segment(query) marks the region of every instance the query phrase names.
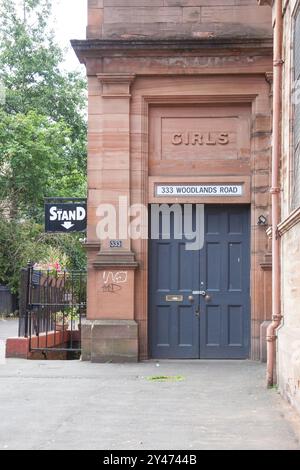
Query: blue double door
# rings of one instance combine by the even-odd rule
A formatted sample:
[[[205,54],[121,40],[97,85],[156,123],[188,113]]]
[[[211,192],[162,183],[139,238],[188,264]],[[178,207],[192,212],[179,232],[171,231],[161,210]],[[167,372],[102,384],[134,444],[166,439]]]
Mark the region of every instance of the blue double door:
[[[204,245],[202,249],[194,251],[185,249],[190,240],[186,240],[184,234],[184,216],[182,221],[183,225],[183,233],[181,239],[174,235],[174,218],[171,217],[170,239],[163,239],[161,225],[159,238],[150,240],[149,261],[149,330],[151,356],[155,358],[210,359],[243,359],[249,357],[250,321],[250,214],[248,205],[206,205],[204,215]],[[193,213],[193,221],[196,222],[195,207]]]

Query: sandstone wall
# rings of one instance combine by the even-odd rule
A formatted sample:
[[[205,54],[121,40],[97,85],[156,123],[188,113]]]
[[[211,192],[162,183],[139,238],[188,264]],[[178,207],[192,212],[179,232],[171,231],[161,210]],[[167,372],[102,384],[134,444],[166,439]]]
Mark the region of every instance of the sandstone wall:
[[[271,35],[271,10],[269,6],[258,6],[256,0],[130,0],[89,0],[89,9],[87,35],[89,39],[98,38],[108,39],[167,38],[189,37],[187,38],[241,37],[260,37],[264,38]]]
[[[292,98],[294,77],[293,60],[294,51],[293,46],[293,13],[300,2],[295,0],[286,0],[284,4],[285,11],[284,18],[284,48],[283,53],[284,63],[282,133],[282,220],[281,228],[282,232],[282,308],[283,322],[278,334],[277,354],[278,362],[278,382],[281,393],[300,411],[300,215],[292,214],[291,202],[293,162],[293,102]]]

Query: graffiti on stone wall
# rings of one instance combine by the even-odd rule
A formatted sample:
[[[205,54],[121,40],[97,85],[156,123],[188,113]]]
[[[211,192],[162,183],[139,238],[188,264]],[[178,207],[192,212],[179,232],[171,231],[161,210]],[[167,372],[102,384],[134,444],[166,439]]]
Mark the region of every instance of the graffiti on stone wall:
[[[106,270],[103,274],[103,292],[106,293],[115,293],[121,290],[122,290],[122,286],[127,283],[128,277],[128,272],[124,271],[114,272],[106,272]]]

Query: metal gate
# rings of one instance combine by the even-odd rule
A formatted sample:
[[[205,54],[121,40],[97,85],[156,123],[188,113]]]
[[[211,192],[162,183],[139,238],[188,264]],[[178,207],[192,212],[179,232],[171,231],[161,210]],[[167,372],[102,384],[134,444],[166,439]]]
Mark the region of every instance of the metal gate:
[[[82,319],[86,317],[86,279],[87,275],[85,271],[65,271],[59,272],[55,270],[37,270],[31,265],[27,267],[26,276],[26,308],[23,323],[20,327],[24,332],[24,336],[29,338],[29,345],[30,351],[40,351],[43,353],[59,351],[74,352],[81,352],[81,327]]]

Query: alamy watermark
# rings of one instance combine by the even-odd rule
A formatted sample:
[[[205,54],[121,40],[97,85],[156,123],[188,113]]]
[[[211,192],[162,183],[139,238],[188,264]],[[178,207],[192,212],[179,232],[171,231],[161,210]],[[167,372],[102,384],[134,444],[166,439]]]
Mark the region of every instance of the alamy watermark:
[[[127,196],[121,196],[117,206],[110,204],[103,204],[99,205],[96,211],[96,215],[99,219],[96,230],[98,238],[102,241],[119,239],[122,240],[130,239],[134,240],[143,239],[160,239],[167,240],[172,239],[184,241],[186,250],[193,251],[202,249],[204,245],[204,204],[175,204],[171,205],[165,204],[155,204],[150,206],[151,218],[151,227],[149,230],[149,211],[148,207],[142,204],[137,204],[129,205]]]

